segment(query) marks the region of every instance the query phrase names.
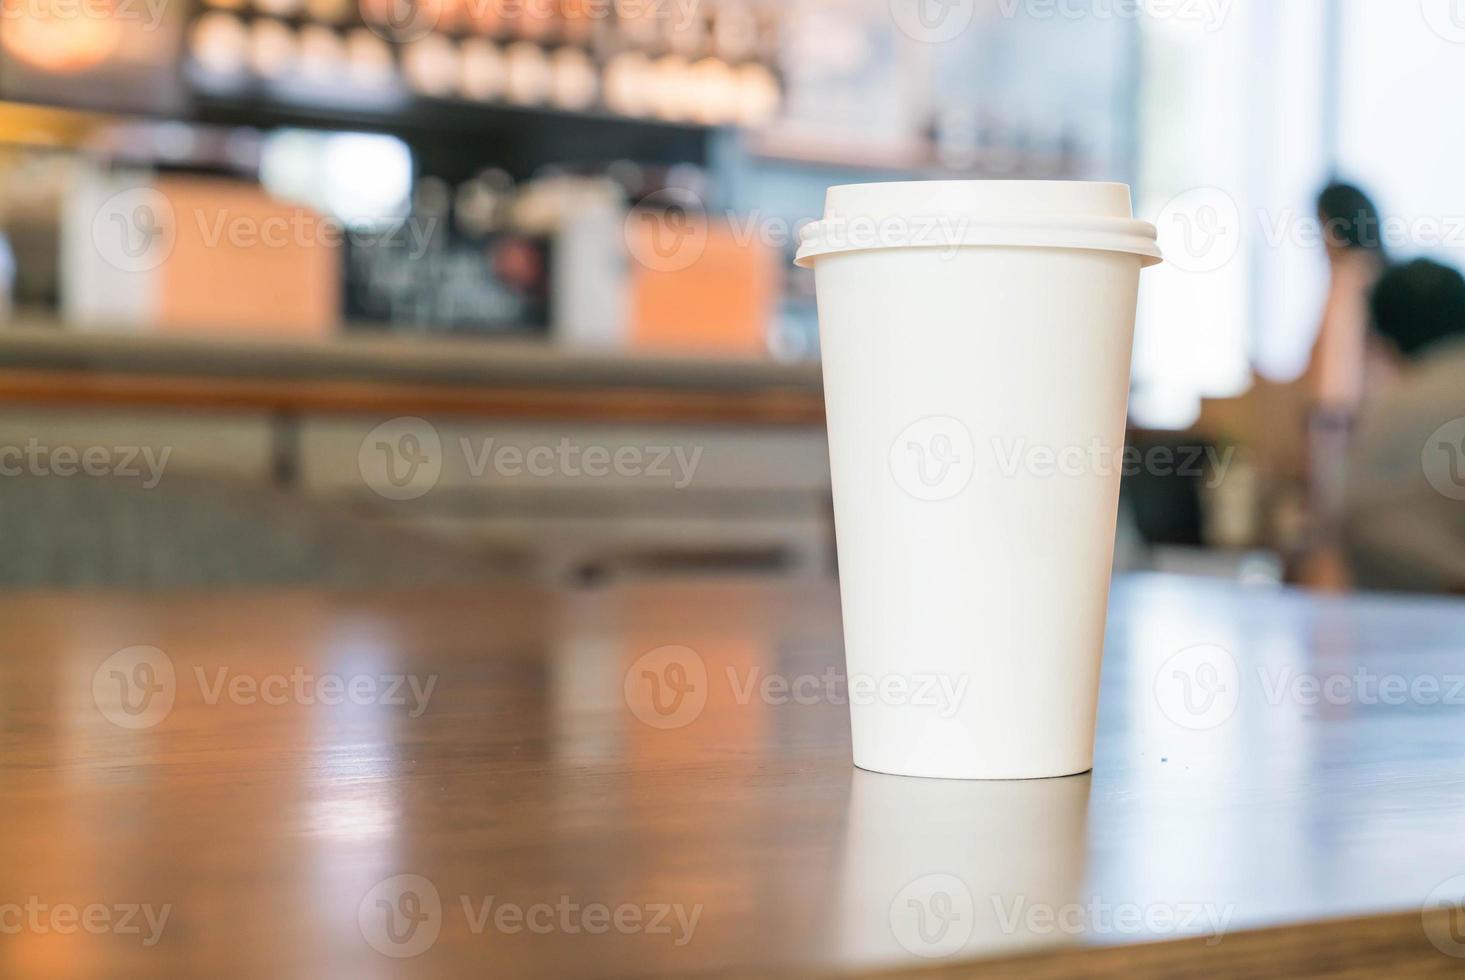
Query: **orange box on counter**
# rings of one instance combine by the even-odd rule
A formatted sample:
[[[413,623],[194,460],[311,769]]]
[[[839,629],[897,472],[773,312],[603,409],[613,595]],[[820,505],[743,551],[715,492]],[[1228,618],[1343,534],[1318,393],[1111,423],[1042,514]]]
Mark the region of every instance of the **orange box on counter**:
[[[632,348],[751,355],[767,353],[767,333],[778,295],[781,271],[776,251],[754,237],[746,240],[725,223],[689,217],[674,222],[663,214],[649,213],[634,216],[627,226],[632,261],[629,338]]]
[[[167,333],[232,333],[317,339],[333,335],[342,320],[341,228],[310,208],[277,200],[256,185],[224,179],[172,176],[132,179],[108,175],[91,181],[70,200],[63,230],[63,313],[83,329],[125,327]]]

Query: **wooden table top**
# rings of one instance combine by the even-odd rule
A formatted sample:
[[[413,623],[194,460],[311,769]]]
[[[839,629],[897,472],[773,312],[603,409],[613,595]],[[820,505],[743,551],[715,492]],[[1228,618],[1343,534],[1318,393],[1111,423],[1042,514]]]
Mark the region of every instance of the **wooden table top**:
[[[1465,963],[1465,831],[1465,601],[1323,598],[1157,576],[1116,582],[1094,773],[1026,784],[908,780],[852,770],[842,688],[827,682],[841,667],[837,593],[829,586],[740,582],[640,584],[574,594],[526,588],[386,595],[11,596],[0,598],[0,815],[0,976],[24,977],[849,975],[934,969],[960,976],[1000,962],[999,976],[1172,975],[1200,969],[1244,975],[1456,973]]]

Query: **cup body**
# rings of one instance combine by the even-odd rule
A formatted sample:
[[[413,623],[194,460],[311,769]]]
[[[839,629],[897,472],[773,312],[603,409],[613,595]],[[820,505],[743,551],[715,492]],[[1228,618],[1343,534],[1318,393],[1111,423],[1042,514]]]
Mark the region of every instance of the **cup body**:
[[[814,263],[819,306],[855,765],[897,775],[978,779],[1051,778],[1090,770],[1126,423],[1131,351],[1141,257],[1127,252],[1057,247],[966,245],[947,248],[874,248],[823,255]]]

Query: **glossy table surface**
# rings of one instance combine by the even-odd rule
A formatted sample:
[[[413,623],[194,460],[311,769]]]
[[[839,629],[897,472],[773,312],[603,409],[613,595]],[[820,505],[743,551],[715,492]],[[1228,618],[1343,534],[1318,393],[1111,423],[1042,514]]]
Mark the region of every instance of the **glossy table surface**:
[[[0,598],[0,815],[0,976],[535,976],[841,975],[1001,965],[1000,976],[1274,971],[1451,973],[1463,968],[1465,872],[1465,601],[1323,597],[1172,578],[1121,578],[1114,590],[1094,773],[1026,784],[908,780],[852,770],[842,685],[838,594],[832,586],[717,582],[644,583],[570,594],[525,588],[387,595],[12,596]]]

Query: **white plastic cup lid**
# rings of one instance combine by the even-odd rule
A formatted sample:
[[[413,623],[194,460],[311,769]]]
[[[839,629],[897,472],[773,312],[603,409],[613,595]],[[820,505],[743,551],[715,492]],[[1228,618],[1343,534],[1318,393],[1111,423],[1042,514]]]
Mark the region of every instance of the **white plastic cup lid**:
[[[807,225],[801,232],[796,264],[811,269],[816,259],[829,254],[890,248],[955,248],[963,245],[1087,249],[1134,254],[1145,268],[1162,262],[1155,226],[1133,218],[1130,190],[1126,184],[1105,182],[968,180],[895,182],[842,185],[828,189],[824,219]]]

